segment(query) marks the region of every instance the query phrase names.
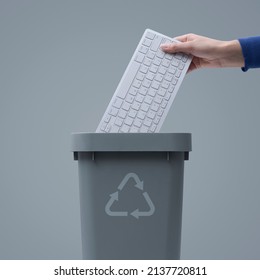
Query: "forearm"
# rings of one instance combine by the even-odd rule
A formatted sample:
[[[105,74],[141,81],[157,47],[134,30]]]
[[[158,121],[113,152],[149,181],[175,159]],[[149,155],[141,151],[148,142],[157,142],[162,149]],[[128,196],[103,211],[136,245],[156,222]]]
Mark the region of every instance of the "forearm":
[[[223,53],[222,54],[220,58],[220,63],[221,67],[244,67],[244,63],[245,64],[243,55],[242,51],[241,46],[238,40],[233,40],[231,41],[222,41],[222,45],[221,43],[219,47],[220,48],[219,53]]]

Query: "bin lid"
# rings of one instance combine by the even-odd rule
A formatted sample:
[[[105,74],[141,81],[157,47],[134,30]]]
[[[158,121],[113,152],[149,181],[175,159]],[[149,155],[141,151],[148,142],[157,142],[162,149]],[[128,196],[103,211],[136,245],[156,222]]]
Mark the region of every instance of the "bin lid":
[[[121,152],[132,151],[136,151],[140,152],[147,151],[158,151],[175,152],[179,151],[187,152],[191,151],[191,133],[72,133],[72,152],[108,152],[117,151]]]

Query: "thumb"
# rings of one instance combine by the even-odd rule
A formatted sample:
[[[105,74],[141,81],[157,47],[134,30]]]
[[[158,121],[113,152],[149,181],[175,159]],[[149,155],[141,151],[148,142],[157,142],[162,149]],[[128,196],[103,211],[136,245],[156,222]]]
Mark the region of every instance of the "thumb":
[[[160,46],[163,51],[170,53],[182,52],[186,53],[190,53],[191,49],[191,42],[177,42],[175,43],[167,44],[163,44]]]

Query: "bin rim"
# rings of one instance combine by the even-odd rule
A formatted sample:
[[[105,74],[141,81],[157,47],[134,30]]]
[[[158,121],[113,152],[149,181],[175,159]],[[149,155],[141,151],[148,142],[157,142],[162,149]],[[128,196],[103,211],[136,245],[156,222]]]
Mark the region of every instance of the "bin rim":
[[[133,151],[140,152],[159,152],[163,151],[170,152],[190,152],[192,149],[191,133],[95,133],[82,132],[78,133],[71,133],[71,147],[73,152],[135,152]]]

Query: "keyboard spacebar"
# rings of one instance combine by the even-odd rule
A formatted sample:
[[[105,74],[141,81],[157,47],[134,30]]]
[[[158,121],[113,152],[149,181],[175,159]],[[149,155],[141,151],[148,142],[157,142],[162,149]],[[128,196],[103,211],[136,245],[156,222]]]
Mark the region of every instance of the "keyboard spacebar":
[[[122,79],[118,86],[117,90],[116,91],[116,95],[121,98],[124,99],[128,91],[128,90],[132,83],[138,70],[139,70],[140,64],[134,61],[132,61]]]

